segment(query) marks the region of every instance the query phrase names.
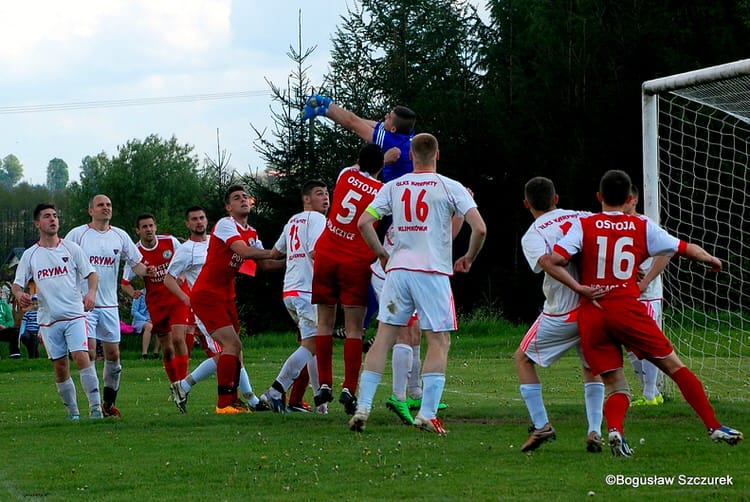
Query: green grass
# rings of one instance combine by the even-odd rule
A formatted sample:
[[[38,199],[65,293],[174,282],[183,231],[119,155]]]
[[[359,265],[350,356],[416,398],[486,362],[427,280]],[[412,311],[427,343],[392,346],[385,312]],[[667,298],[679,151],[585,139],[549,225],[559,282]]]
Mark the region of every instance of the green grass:
[[[585,421],[578,363],[575,356],[566,356],[554,367],[540,371],[548,411],[559,438],[529,455],[517,450],[527,436],[528,417],[518,391],[511,355],[525,329],[486,319],[471,319],[463,324],[452,345],[444,400],[450,405],[442,417],[451,434],[442,438],[404,426],[382,406],[375,408],[364,434],[349,432],[341,406],[332,402],[330,415],[256,413],[242,416],[214,416],[215,380],[202,381],[191,393],[188,414],[180,415],[168,398],[168,386],[159,361],[138,361],[138,349],[126,352],[118,405],[125,416],[118,420],[66,422],[54,385],[49,361],[0,360],[0,443],[5,454],[0,471],[0,500],[64,501],[79,497],[88,500],[325,500],[581,500],[592,490],[599,499],[696,499],[741,500],[750,498],[750,455],[746,443],[735,447],[711,443],[691,409],[679,397],[658,408],[631,409],[625,429],[636,450],[634,459],[613,459],[609,453],[589,454],[584,449]],[[262,390],[272,381],[295,342],[291,334],[257,336],[247,341],[246,363],[256,390]],[[733,487],[687,486],[649,487],[607,486],[604,477],[609,474],[629,476],[732,476]],[[747,432],[750,428],[750,412],[747,401],[714,402],[719,419]],[[384,402],[390,390],[389,368],[375,400]],[[335,375],[340,378],[341,346],[337,342]],[[190,367],[197,365],[200,355],[195,353]]]

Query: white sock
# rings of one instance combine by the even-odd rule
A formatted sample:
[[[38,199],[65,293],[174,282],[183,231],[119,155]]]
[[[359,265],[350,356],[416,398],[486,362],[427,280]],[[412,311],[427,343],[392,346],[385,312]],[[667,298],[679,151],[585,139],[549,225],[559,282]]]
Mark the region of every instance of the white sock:
[[[247,400],[250,406],[256,406],[260,402],[257,396],[254,394],[252,386],[250,382],[249,376],[244,366],[242,366],[240,370],[239,388],[240,392]]]
[[[422,388],[423,391],[421,407],[418,414],[427,419],[436,418],[438,406],[440,402],[444,388],[446,379],[444,373],[423,373],[422,378],[423,383]]]
[[[317,368],[317,360],[313,355],[309,361],[308,360],[307,366],[309,377],[309,381],[311,386],[313,390],[313,395],[318,395],[320,386],[318,373]]]
[[[57,382],[56,385],[58,394],[67,411],[68,415],[80,415],[77,403],[76,389],[71,377],[62,382]]]
[[[644,385],[644,378],[642,362],[633,352],[628,352],[628,354],[634,373],[641,385]]]
[[[217,369],[217,364],[215,358],[208,358],[203,361],[184,379],[180,381],[180,385],[185,392],[190,392],[192,386],[216,373]]]
[[[413,354],[413,350],[411,346],[404,344],[394,344],[392,351],[392,392],[399,401],[406,401],[406,391],[412,365]]]
[[[300,372],[308,363],[313,356],[311,352],[306,348],[300,345],[285,361],[276,379],[277,382],[282,386],[285,391],[289,389],[295,379],[299,376]],[[273,396],[277,398],[281,396]]]
[[[409,396],[415,399],[419,399],[422,395],[421,380],[421,359],[420,352],[421,346],[418,344],[412,346],[412,363],[407,386]]]
[[[588,382],[584,384],[585,407],[588,424],[588,432],[592,432],[601,433],[601,426],[603,418],[604,384],[600,382]]]
[[[123,370],[119,359],[116,361],[112,361],[106,360],[104,364],[102,381],[104,387],[107,387],[116,391],[119,390],[121,371]]]
[[[363,370],[360,375],[359,394],[357,399],[358,407],[364,407],[369,413],[372,409],[372,404],[377,388],[382,377],[382,375],[368,370]]]
[[[89,409],[100,406],[101,402],[101,398],[99,390],[99,382],[95,367],[92,363],[89,367],[79,371],[79,375],[82,387],[86,394],[89,404]]]
[[[541,429],[549,421],[542,397],[542,386],[540,382],[539,384],[520,384],[520,392],[524,400],[531,419],[535,429]]]
[[[643,389],[643,396],[648,400],[654,399],[658,393],[657,384],[659,369],[654,364],[647,360],[642,360]]]

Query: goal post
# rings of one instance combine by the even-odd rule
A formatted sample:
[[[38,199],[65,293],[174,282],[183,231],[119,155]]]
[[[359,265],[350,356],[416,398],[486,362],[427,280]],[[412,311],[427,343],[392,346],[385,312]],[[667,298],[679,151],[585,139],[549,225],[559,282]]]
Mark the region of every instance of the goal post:
[[[714,275],[700,264],[688,263],[671,264],[664,272],[664,331],[685,363],[701,378],[711,399],[750,401],[750,59],[643,82],[642,87],[643,161],[643,197],[645,214],[678,237],[698,244],[722,260],[723,271]]]

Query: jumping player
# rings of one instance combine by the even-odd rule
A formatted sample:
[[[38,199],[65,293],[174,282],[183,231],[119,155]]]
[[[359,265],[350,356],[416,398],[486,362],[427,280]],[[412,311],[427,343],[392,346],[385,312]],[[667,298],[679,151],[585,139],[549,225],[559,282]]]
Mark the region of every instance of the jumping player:
[[[383,184],[368,174],[380,170],[383,164],[383,153],[377,145],[370,143],[360,149],[357,164],[342,170],[337,179],[330,208],[326,222],[326,229],[319,238],[316,245],[312,286],[312,303],[317,305],[318,322],[315,343],[320,389],[315,401],[316,407],[332,401],[333,376],[332,371],[333,335],[337,303],[342,305],[345,320],[344,361],[345,372],[343,388],[339,400],[349,415],[356,411],[356,389],[362,358],[363,321],[368,300],[368,285],[370,281],[370,264],[376,257],[362,238],[357,228],[358,219]]]

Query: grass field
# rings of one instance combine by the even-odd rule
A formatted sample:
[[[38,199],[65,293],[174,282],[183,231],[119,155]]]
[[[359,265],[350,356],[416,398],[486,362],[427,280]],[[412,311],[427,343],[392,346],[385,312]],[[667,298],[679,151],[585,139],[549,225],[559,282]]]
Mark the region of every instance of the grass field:
[[[511,355],[525,329],[496,322],[467,322],[453,339],[444,401],[450,405],[441,415],[450,434],[442,438],[405,426],[383,406],[375,408],[364,434],[349,432],[341,405],[332,403],[329,415],[257,413],[239,416],[214,416],[215,380],[202,381],[190,394],[189,413],[182,416],[168,399],[168,386],[159,361],[138,361],[138,351],[125,352],[119,405],[123,418],[67,423],[53,383],[50,362],[0,359],[0,442],[5,459],[0,470],[0,500],[196,500],[579,500],[592,497],[607,500],[750,500],[750,443],[734,447],[710,442],[699,420],[679,396],[660,407],[631,409],[626,422],[626,434],[636,451],[633,460],[585,452],[583,441],[586,431],[578,364],[575,356],[566,356],[554,367],[541,371],[548,412],[559,438],[528,455],[517,450],[527,436],[528,417],[518,391]],[[261,335],[247,340],[246,363],[257,392],[270,384],[293,345],[293,335]],[[714,402],[719,419],[747,433],[750,429],[748,401]],[[685,484],[687,476],[731,478],[731,486],[697,486]],[[672,486],[607,485],[608,474],[646,483],[674,481]],[[376,399],[383,403],[390,391],[389,367]],[[340,361],[341,346],[337,343],[334,357]],[[191,368],[199,362],[200,354],[194,353]],[[84,406],[85,398],[79,390],[79,403]],[[338,361],[334,374],[342,376]]]

